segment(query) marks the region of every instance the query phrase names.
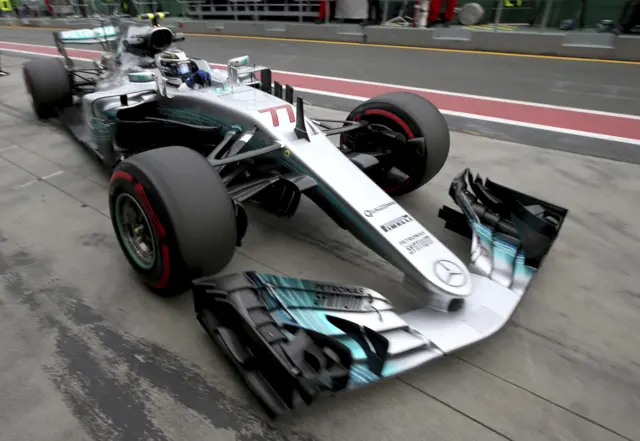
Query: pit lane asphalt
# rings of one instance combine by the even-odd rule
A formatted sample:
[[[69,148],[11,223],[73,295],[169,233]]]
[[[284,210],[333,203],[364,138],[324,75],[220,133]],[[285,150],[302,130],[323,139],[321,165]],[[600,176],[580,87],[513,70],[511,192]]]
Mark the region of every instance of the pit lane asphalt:
[[[359,79],[499,98],[526,101],[627,114],[640,115],[640,88],[636,86],[640,65],[636,65],[542,58],[375,47],[360,45],[342,45],[275,40],[197,36],[189,35],[181,46],[190,53],[203,57],[212,62],[223,63],[228,59],[243,54],[248,54],[254,62],[279,70],[332,76],[340,78]],[[640,147],[630,144],[606,141],[518,126],[448,115],[447,119],[451,130],[495,139],[640,164]],[[29,44],[52,45],[51,29],[0,27],[0,40]],[[342,110],[351,110],[357,103],[351,100],[304,92],[305,99],[319,106]]]
[[[230,58],[247,54],[256,63],[280,70],[396,84],[456,92],[627,114],[640,115],[640,89],[637,84],[640,65],[580,61],[535,57],[509,56],[475,53],[446,52],[349,44],[335,44],[280,40],[189,35],[180,45],[188,52],[214,62],[223,63]],[[14,28],[2,27],[0,31],[0,41],[52,45],[51,30],[40,30],[36,28]]]
[[[12,75],[0,79],[0,382],[0,431],[2,440],[95,441],[232,441],[423,441],[564,440],[597,441],[640,440],[636,420],[640,412],[640,338],[637,322],[640,306],[638,277],[640,237],[632,227],[640,216],[636,200],[640,168],[632,165],[453,133],[451,157],[440,175],[423,189],[399,201],[446,244],[466,259],[469,244],[443,229],[436,212],[443,203],[451,204],[446,194],[452,177],[465,166],[494,180],[546,198],[571,210],[568,219],[545,264],[509,325],[490,340],[394,380],[318,402],[275,423],[268,422],[245,387],[196,322],[189,295],[165,301],[143,289],[131,273],[112,232],[107,205],[107,176],[87,153],[53,123],[36,123],[29,107],[19,71],[20,59],[5,57],[5,65]],[[372,287],[389,297],[402,312],[420,303],[398,290],[399,273],[338,228],[311,203],[303,199],[298,216],[286,222],[251,209],[251,223],[245,243],[225,272],[254,270],[322,280],[344,281]],[[312,108],[318,117],[342,118],[344,113]]]

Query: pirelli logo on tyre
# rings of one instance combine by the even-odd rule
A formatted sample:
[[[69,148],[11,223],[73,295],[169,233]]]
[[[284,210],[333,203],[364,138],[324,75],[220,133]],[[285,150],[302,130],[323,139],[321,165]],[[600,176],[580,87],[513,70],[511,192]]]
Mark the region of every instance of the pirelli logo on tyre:
[[[408,215],[404,215],[394,219],[380,226],[380,227],[385,233],[396,229],[404,225],[413,221],[412,217]]]

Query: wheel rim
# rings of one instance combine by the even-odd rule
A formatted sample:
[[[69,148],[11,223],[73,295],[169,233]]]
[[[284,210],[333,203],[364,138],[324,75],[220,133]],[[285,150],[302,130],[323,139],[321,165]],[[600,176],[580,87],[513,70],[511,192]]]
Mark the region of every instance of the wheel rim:
[[[419,158],[402,158],[397,156],[397,151],[384,145],[378,144],[373,149],[367,148],[362,149],[356,147],[352,146],[349,150],[372,155],[376,157],[381,163],[381,167],[384,171],[381,177],[385,180],[381,183],[384,190],[390,192],[396,192],[411,185],[413,181],[419,180],[416,175],[415,164],[414,159],[421,159]],[[382,114],[376,114],[368,115],[364,112],[355,116],[354,121],[366,120],[372,126],[400,134],[408,140],[414,138],[415,134],[409,130],[404,122],[394,115],[394,119]],[[401,172],[399,176],[392,176],[391,171]],[[352,137],[351,141],[357,144],[357,140]],[[347,134],[345,141],[351,137]]]
[[[115,217],[118,233],[127,252],[137,266],[144,270],[150,270],[155,264],[157,257],[155,242],[155,237],[149,221],[144,211],[135,198],[127,193],[122,193],[116,198],[115,207]]]

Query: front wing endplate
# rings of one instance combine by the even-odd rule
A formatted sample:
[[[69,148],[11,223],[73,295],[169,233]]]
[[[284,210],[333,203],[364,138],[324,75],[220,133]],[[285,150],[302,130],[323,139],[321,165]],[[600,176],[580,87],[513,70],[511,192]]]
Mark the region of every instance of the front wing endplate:
[[[402,373],[490,336],[503,327],[514,312],[531,280],[554,241],[568,210],[488,181],[472,180],[470,170],[464,170],[452,183],[450,194],[463,213],[444,206],[440,213],[448,228],[472,239],[470,267],[474,286],[473,292],[460,309],[449,313],[426,307],[399,315],[387,298],[369,288],[286,277],[254,272],[237,273],[194,280],[192,288],[197,319],[234,365],[272,418],[295,408],[302,403],[308,404],[321,395],[359,387]]]

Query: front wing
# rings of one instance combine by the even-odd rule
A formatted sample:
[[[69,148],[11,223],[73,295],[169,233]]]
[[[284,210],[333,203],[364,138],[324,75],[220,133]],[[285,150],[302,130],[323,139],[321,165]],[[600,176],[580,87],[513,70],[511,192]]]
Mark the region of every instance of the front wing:
[[[465,170],[452,182],[450,195],[462,212],[444,206],[438,215],[446,221],[446,227],[471,239],[470,267],[474,285],[473,294],[455,311],[447,312],[426,308],[399,314],[385,296],[365,287],[306,280],[253,272],[201,278],[192,283],[197,320],[238,369],[247,384],[259,399],[272,418],[304,403],[309,404],[320,395],[363,386],[401,373],[488,337],[504,326],[511,316],[555,239],[567,214],[567,210],[530,196],[479,178],[473,179],[469,170]]]

